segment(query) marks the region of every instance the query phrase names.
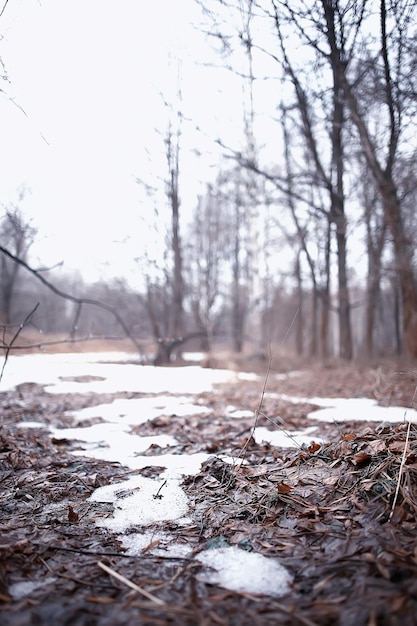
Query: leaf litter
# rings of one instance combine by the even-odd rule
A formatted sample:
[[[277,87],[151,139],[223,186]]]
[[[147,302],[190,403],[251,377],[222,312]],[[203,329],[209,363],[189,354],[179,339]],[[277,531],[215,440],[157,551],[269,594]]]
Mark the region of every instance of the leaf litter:
[[[2,421],[0,436],[1,519],[0,524],[0,580],[1,620],[3,624],[122,624],[126,623],[167,624],[414,624],[417,607],[416,479],[417,467],[417,428],[406,416],[413,408],[415,374],[388,363],[375,369],[340,367],[330,372],[317,367],[295,375],[271,375],[258,420],[258,432],[252,433],[253,419],[262,390],[262,377],[226,380],[210,389],[201,384],[198,394],[187,393],[177,413],[172,389],[158,402],[155,376],[152,392],[130,390],[108,394],[86,391],[84,385],[97,380],[81,378],[82,393],[50,393],[30,379],[0,394]],[[375,422],[369,402],[339,418],[335,411],[331,422],[316,421],[314,398],[366,398],[378,407],[404,406],[407,413],[390,424],[388,411],[382,421]],[[101,458],[99,452],[111,449],[103,433],[95,440],[90,427],[111,424],[136,442],[124,459]],[[146,437],[155,442],[145,450],[140,442]],[[129,402],[136,403],[134,420],[129,415]],[[285,434],[286,441],[274,441],[275,433]],[[187,467],[186,457],[196,461]]]

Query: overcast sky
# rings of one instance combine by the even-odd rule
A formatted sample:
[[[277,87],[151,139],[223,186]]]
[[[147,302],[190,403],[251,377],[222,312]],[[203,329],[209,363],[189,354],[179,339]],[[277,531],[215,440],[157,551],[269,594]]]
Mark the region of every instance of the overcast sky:
[[[28,189],[22,207],[39,232],[35,251],[42,262],[51,264],[64,260],[66,270],[80,268],[86,280],[131,272],[133,258],[139,256],[143,242],[144,224],[152,214],[152,206],[144,202],[135,177],[153,184],[164,167],[161,136],[166,130],[167,112],[162,100],[175,101],[179,73],[183,99],[183,112],[193,121],[185,123],[183,157],[187,174],[182,183],[183,208],[190,211],[201,181],[209,177],[214,143],[206,137],[214,139],[221,133],[231,142],[240,130],[241,85],[228,72],[203,66],[218,61],[203,35],[195,26],[200,20],[200,12],[193,0],[159,0],[155,2],[94,0],[9,0],[0,21],[0,54],[8,80],[2,80],[0,99],[2,138],[0,146],[0,201],[3,206],[17,201],[19,188],[23,185]],[[197,125],[202,129],[201,135],[192,129]],[[193,151],[194,146],[203,156],[197,157]]]

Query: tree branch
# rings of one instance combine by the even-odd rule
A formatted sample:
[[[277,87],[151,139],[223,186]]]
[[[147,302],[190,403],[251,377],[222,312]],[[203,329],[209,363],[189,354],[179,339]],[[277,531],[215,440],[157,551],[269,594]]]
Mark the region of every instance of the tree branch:
[[[47,280],[36,270],[31,267],[22,259],[14,255],[7,249],[0,245],[0,252],[22,267],[30,273],[56,295],[60,297],[75,303],[80,307],[83,305],[91,305],[106,311],[112,315],[117,321],[127,336],[132,342],[137,350],[141,352],[141,347],[131,333],[128,327],[116,309],[104,303],[94,299],[86,298],[78,298],[61,290]]]

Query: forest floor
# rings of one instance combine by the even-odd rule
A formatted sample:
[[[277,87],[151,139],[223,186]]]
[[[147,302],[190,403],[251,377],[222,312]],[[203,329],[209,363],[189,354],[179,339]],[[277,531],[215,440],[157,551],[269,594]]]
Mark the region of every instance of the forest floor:
[[[282,624],[360,626],[407,625],[417,624],[417,425],[383,424],[352,419],[342,423],[317,423],[307,416],[314,406],[288,402],[278,394],[307,397],[369,397],[382,405],[413,407],[417,376],[414,368],[388,363],[375,367],[355,366],[313,367],[296,376],[270,382],[258,418],[258,426],[302,429],[315,424],[326,443],[285,449],[257,443],[250,437],[255,418],[225,419],[223,407],[230,405],[256,412],[262,397],[263,380],[218,385],[215,391],[199,394],[198,401],[209,408],[207,415],[158,417],[139,426],[140,435],[157,432],[172,435],[182,444],[177,453],[210,452],[213,456],[196,475],[184,477],[182,486],[187,495],[193,522],[186,526],[169,521],[161,524],[177,541],[192,547],[192,555],[185,558],[153,553],[151,544],[138,556],[128,555],[115,534],[96,525],[97,520],[112,514],[112,505],[87,501],[96,488],[122,481],[133,472],[122,465],[73,455],[77,442],[52,437],[48,430],[18,428],[16,423],[23,418],[65,428],[74,424],[69,412],[121,397],[132,398],[136,394],[49,394],[38,384],[24,384],[0,394],[1,425],[0,430],[0,622],[5,626],[43,625],[100,626],[128,624],[227,625]],[[278,559],[293,577],[288,593],[279,598],[226,590],[200,578],[201,563],[192,557],[210,544],[234,546]],[[235,455],[243,450],[246,464],[236,468],[216,458],[216,453]],[[10,590],[31,582],[31,593],[11,595]],[[145,468],[132,473],[151,476],[164,468]]]

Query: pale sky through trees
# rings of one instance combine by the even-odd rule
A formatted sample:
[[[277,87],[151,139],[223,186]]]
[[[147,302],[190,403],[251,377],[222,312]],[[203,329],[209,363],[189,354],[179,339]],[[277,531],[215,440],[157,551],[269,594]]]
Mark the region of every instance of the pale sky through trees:
[[[233,142],[242,126],[241,85],[228,71],[205,67],[199,62],[220,63],[204,37],[194,26],[200,19],[200,11],[192,0],[162,0],[150,3],[125,0],[116,4],[106,0],[26,0],[8,3],[0,20],[0,55],[8,81],[3,79],[0,112],[2,122],[0,200],[3,206],[17,201],[19,188],[24,185],[28,190],[22,204],[25,214],[39,230],[38,243],[33,249],[44,263],[53,264],[64,259],[66,270],[79,268],[86,280],[136,271],[132,259],[140,254],[142,223],[153,210],[152,203],[145,203],[134,177],[152,185],[166,173],[163,140],[168,117],[163,98],[175,103],[179,73],[185,118],[194,120],[184,123],[181,192],[184,211],[193,209],[195,193],[210,174],[210,152],[216,149],[213,140],[219,135]],[[204,155],[199,157],[193,153],[193,147]],[[202,133],[194,131],[198,124]]]

